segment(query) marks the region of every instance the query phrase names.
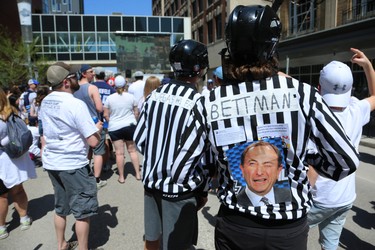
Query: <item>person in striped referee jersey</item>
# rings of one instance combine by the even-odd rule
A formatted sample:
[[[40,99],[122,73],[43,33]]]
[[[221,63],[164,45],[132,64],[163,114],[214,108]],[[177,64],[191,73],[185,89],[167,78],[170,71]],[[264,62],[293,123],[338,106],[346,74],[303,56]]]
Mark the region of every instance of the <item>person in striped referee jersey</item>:
[[[145,194],[144,198],[145,244],[145,249],[189,249],[197,243],[198,229],[198,223],[197,212],[207,201],[208,182],[210,174],[210,164],[201,165],[202,152],[206,150],[208,143],[207,138],[189,137],[189,131],[185,131],[187,121],[191,118],[199,123],[203,122],[204,113],[191,113],[201,95],[197,90],[196,86],[206,74],[208,66],[208,55],[206,45],[192,40],[181,40],[171,48],[169,58],[176,79],[172,79],[155,90],[146,98],[135,132],[134,139],[140,152],[144,157],[142,172]],[[180,145],[187,141],[195,145],[201,145],[196,155],[192,152],[179,152]]]
[[[207,124],[198,123],[192,118],[188,123],[189,138],[202,138],[202,145],[187,142],[181,146],[180,152],[197,152],[204,144],[203,138],[208,137],[219,164],[218,170],[219,186],[217,195],[221,203],[215,228],[215,249],[273,249],[302,250],[307,249],[307,239],[309,228],[307,224],[307,214],[312,204],[309,181],[307,174],[308,168],[303,164],[306,153],[306,145],[309,138],[315,142],[325,163],[317,171],[333,180],[339,180],[354,172],[359,164],[358,153],[346,135],[338,120],[323,101],[321,96],[315,88],[286,75],[278,74],[278,63],[275,55],[281,32],[281,23],[275,11],[269,6],[248,6],[238,5],[229,15],[225,31],[226,47],[221,53],[224,78],[222,85],[210,92],[209,96],[199,99],[192,112],[206,114]],[[247,186],[242,180],[238,157],[247,145],[260,140],[271,142],[281,148],[285,162],[285,168],[280,174],[278,178],[284,188],[290,188],[291,199],[262,203],[256,205],[241,203],[237,196]],[[260,174],[254,181],[260,183],[269,181],[268,177]]]

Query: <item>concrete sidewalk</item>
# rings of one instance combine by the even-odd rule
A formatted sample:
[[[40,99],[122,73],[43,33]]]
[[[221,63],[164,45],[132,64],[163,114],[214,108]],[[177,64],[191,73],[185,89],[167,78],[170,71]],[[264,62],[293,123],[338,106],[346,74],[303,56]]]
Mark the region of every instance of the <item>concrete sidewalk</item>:
[[[375,137],[372,137],[362,136],[360,143],[360,145],[372,148],[375,148]]]

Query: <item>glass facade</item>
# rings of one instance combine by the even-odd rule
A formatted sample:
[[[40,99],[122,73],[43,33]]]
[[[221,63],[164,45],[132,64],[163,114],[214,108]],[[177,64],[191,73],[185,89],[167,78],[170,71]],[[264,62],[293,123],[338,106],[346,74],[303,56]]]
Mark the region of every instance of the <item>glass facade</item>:
[[[139,41],[143,41],[146,36],[148,42],[157,37],[163,37],[163,43],[155,42],[159,46],[170,46],[176,42],[180,38],[190,38],[190,34],[185,34],[184,21],[185,17],[129,16],[78,15],[39,14],[33,14],[32,21],[33,36],[38,50],[38,54],[47,60],[54,61],[61,60],[75,62],[73,61],[94,60],[116,60],[117,54],[116,41],[123,41],[124,37],[132,37],[137,36],[144,38]],[[161,63],[163,68],[165,64]]]

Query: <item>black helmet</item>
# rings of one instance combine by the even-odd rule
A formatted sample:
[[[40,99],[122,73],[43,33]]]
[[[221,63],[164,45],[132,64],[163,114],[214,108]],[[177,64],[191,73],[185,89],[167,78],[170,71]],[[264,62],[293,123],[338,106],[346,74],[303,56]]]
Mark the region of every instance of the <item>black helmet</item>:
[[[225,30],[226,42],[231,59],[237,64],[244,64],[260,61],[262,62],[267,61],[273,57],[280,37],[281,29],[281,24],[277,15],[269,5],[263,6],[258,5],[248,6],[238,5],[232,12],[229,17]]]
[[[208,69],[208,56],[207,47],[203,44],[193,40],[182,40],[178,42],[171,48],[169,56],[170,63],[176,76],[193,77],[199,75],[201,69]]]

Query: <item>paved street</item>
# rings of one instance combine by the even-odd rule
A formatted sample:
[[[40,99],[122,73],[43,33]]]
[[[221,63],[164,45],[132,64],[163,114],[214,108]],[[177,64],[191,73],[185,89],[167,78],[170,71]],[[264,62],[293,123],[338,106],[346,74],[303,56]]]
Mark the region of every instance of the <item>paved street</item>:
[[[105,173],[104,178],[108,180],[108,185],[100,190],[98,195],[100,204],[99,214],[92,218],[89,247],[108,250],[117,249],[143,249],[143,191],[141,182],[135,180],[131,165],[128,161],[126,167],[128,174],[125,184],[121,185],[117,181],[115,164],[110,172]],[[0,250],[6,250],[23,249],[27,250],[46,249],[56,249],[56,241],[53,220],[53,190],[47,174],[40,168],[37,168],[38,179],[27,181],[24,186],[29,198],[29,213],[35,221],[28,231],[20,231],[18,215],[13,208],[10,204],[7,219],[10,234],[8,238],[0,241]],[[362,249],[375,249],[375,197],[374,193],[375,187],[375,148],[360,146],[362,161],[357,174],[357,199],[348,217],[341,239],[342,246],[338,249],[347,249],[351,250]],[[200,228],[197,249],[208,250],[214,249],[213,241],[215,216],[219,206],[216,195],[210,194],[208,204],[199,212]],[[310,230],[308,250],[319,250],[320,248],[317,243],[317,230]],[[67,240],[75,234],[72,229],[74,221],[73,217],[68,217],[68,224],[66,232]]]

